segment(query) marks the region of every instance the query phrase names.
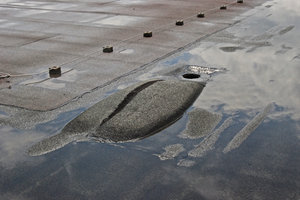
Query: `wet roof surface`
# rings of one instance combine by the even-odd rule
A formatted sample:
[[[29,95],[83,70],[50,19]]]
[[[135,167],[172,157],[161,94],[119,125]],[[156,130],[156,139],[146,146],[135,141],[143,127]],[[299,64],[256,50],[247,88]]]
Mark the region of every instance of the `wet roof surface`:
[[[195,19],[183,25],[193,34],[198,30],[196,25],[203,24],[211,27],[212,34],[206,33],[205,37],[167,56],[163,56],[163,48],[156,55],[160,57],[155,63],[150,59],[145,64],[139,63],[138,58],[149,58],[141,52],[144,48],[153,49],[160,45],[148,45],[148,39],[142,37],[132,42],[124,43],[119,53],[96,54],[61,68],[65,70],[74,69],[57,79],[51,79],[34,86],[24,84],[48,78],[44,73],[30,78],[18,78],[15,87],[30,88],[36,89],[38,94],[51,89],[45,87],[56,87],[55,91],[63,96],[62,91],[73,91],[67,83],[81,83],[81,90],[73,90],[87,93],[64,105],[48,111],[37,111],[0,105],[0,199],[212,199],[300,199],[299,169],[300,161],[300,123],[299,60],[299,15],[300,3],[291,0],[255,1],[244,1],[242,10],[237,9],[240,5],[234,7],[236,15],[230,14],[229,19],[237,23],[230,25],[226,23],[226,13],[223,18],[218,9],[211,19]],[[206,81],[206,86],[191,108],[175,123],[154,135],[145,139],[126,143],[102,143],[90,140],[85,142],[79,138],[63,147],[44,155],[32,157],[25,155],[26,149],[40,141],[58,133],[77,116],[90,108],[98,102],[134,84],[151,79],[177,80],[186,81],[182,74],[197,74],[201,77],[195,80]],[[128,60],[135,59],[139,69],[123,76],[125,72],[120,69],[121,77],[107,84],[96,82],[99,57],[114,64],[117,70],[120,63],[126,64]],[[144,9],[145,15],[130,14],[133,18],[125,18],[128,24],[135,23],[143,18],[155,18],[150,11],[145,11],[148,4],[143,1],[108,1],[104,4],[106,10],[99,13],[110,15],[114,20],[118,19],[117,15],[111,15],[113,8],[126,13],[128,5],[136,4],[134,8]],[[72,3],[82,10],[97,13],[97,3]],[[88,72],[94,84],[91,91],[78,77],[85,77]],[[67,7],[71,4],[61,2],[62,6],[58,11],[76,9],[76,6]],[[112,21],[108,17],[95,20],[99,26]],[[40,6],[49,9],[55,8],[54,3],[40,2]],[[173,8],[179,1],[166,1],[164,8]],[[166,28],[161,32],[168,34],[183,27],[176,26],[172,29]],[[20,4],[11,5],[7,8],[8,0],[1,9],[12,9]],[[167,38],[168,45],[160,47],[170,48],[176,46]],[[9,86],[6,79],[1,79],[1,84]],[[71,54],[70,60],[81,57]],[[215,26],[222,26],[220,31],[216,32]],[[157,14],[158,18],[169,12]],[[79,69],[82,65],[86,67],[86,71]],[[7,47],[7,54],[14,51]],[[63,58],[65,53],[56,53]],[[114,54],[120,58],[114,60]],[[32,1],[30,6],[37,6]]]
[[[112,80],[165,56],[211,33],[229,26],[237,21],[236,16],[260,4],[263,0],[246,1],[242,4],[232,3],[226,11],[218,9],[225,3],[218,1],[92,1],[33,1],[1,0],[0,5],[0,72],[9,73],[11,77],[0,81],[1,94],[0,99],[0,104],[9,105],[37,110],[49,110],[63,104],[96,87],[103,86]],[[53,66],[61,66],[63,75],[57,78],[49,78],[48,68]],[[103,53],[101,48],[108,45],[114,47],[114,53]],[[153,38],[143,38],[143,33],[149,30],[153,32]],[[185,26],[176,26],[175,21],[185,19]],[[197,18],[198,12],[206,12],[206,18]],[[42,73],[37,75],[12,77],[15,75]]]

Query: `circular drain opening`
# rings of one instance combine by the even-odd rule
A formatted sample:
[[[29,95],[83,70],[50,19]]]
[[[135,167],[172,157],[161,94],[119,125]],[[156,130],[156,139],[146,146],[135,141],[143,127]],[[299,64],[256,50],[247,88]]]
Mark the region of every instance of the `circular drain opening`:
[[[195,79],[200,77],[200,75],[198,74],[186,74],[182,75],[184,77],[182,78],[191,79]]]

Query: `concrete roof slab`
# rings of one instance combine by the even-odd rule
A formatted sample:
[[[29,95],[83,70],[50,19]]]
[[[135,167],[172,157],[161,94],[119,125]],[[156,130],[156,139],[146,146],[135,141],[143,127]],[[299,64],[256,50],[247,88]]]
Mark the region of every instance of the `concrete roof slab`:
[[[189,2],[173,1],[147,1],[147,3],[133,4],[120,4],[118,0],[117,2],[115,2],[99,6],[95,6],[89,5],[92,7],[79,8],[81,9],[85,9],[85,11],[93,12],[97,12],[117,14],[125,15],[138,16],[166,18],[185,18],[190,16],[195,15],[199,12],[203,12],[216,7],[222,5],[222,3],[209,1],[193,2],[187,1]]]
[[[144,28],[126,27],[111,27],[100,26],[102,25],[97,26],[94,24],[89,23],[83,24],[66,24],[54,23],[50,23],[47,25],[47,29],[43,29],[43,32],[50,33],[55,33],[59,34],[72,36],[89,37],[97,38],[101,39],[105,38],[108,39],[113,39],[117,41],[122,40],[126,38],[132,37],[132,36],[143,32]],[[33,29],[38,32],[39,27],[39,23],[31,22],[27,24],[33,27],[37,27]]]
[[[85,13],[75,12],[55,11],[45,11],[41,13],[31,14],[27,16],[26,15],[26,19],[35,19],[49,21],[65,22],[84,23],[96,20],[101,20],[99,19],[107,18],[108,15],[107,14],[93,13]]]
[[[0,16],[4,18],[12,18],[25,17],[29,15],[31,15],[43,13],[49,12],[50,11],[42,10],[26,9],[22,9],[5,5],[4,7],[0,7]]]
[[[115,42],[112,40],[110,40],[102,37],[102,38],[81,37],[77,36],[63,35],[60,35],[46,39],[41,40],[27,44],[22,46],[22,48],[29,49],[45,51],[50,52],[58,52],[63,53],[68,52],[68,54],[83,55],[85,55],[98,50],[102,50],[102,48],[105,44],[107,42]]]
[[[57,78],[49,78],[48,73],[39,75],[31,76],[17,85],[13,85],[10,83],[5,83],[13,86],[9,88],[4,86],[1,90],[2,94],[0,98],[1,104],[11,105],[36,110],[47,110],[52,109],[70,100],[83,93],[91,90],[97,86],[103,85],[108,82],[125,74],[139,67],[140,64],[102,58],[87,58],[83,61],[81,61],[68,66],[62,67],[62,73],[68,72]],[[5,81],[9,81],[13,78],[9,78]],[[73,69],[72,72],[68,70]]]
[[[77,56],[66,53],[61,53],[44,51],[36,50],[26,49],[15,47],[0,47],[1,54],[0,55],[0,70],[5,71],[9,71],[22,74],[34,73],[39,72],[39,69],[46,70],[50,67],[58,63],[62,63],[67,60],[71,60],[77,58]],[[6,67],[8,65],[12,67],[8,69]]]
[[[114,46],[114,52],[112,53],[103,53],[105,54],[99,53],[92,56],[95,57],[101,56],[101,58],[109,59],[113,60],[117,60],[125,62],[129,62],[140,63],[140,67],[141,66],[152,61],[161,57],[177,49],[176,47],[161,46],[157,46],[156,44],[144,44],[140,42],[136,42],[128,43],[124,42],[126,43],[121,43]]]
[[[11,6],[16,8],[29,9],[51,9],[60,10],[65,9],[76,6],[77,5],[70,2],[52,2],[32,1],[20,2],[14,1],[12,2],[8,2],[7,1],[6,6]]]
[[[0,29],[0,46],[10,47],[17,46],[21,46],[30,43],[47,38],[54,36],[54,34],[53,34],[38,32],[23,31],[13,30]]]
[[[58,106],[67,101],[71,100],[74,96],[74,94],[70,94],[69,92],[62,92],[58,90],[52,90],[44,88],[34,87],[30,87],[23,85],[18,85],[14,86],[10,89],[6,88],[1,90],[0,100],[1,104],[9,105],[37,110],[45,110]],[[22,102],[22,104],[19,103]]]
[[[1,81],[1,87],[6,96],[0,99],[0,103],[13,105],[30,109],[45,110],[53,108],[95,87],[103,85],[110,81],[157,59],[161,58],[202,37],[224,28],[237,21],[237,15],[265,1],[266,0],[246,1],[242,4],[229,6],[227,10],[218,9],[225,2],[206,0],[153,1],[143,0],[130,1],[126,0],[114,1],[110,0],[68,1],[57,1],[53,2],[32,0],[27,2],[15,0],[0,3],[0,35],[1,39],[0,46],[0,71],[12,74],[29,74],[47,71],[49,67],[56,65],[61,66],[63,72],[73,69],[60,77],[48,79],[48,73],[19,77],[12,77]],[[113,46],[114,53],[102,53],[102,46]],[[143,38],[143,32],[148,30],[153,31],[153,38]],[[203,18],[196,18],[197,13],[214,9]],[[180,19],[185,20],[184,26],[176,26],[175,21]],[[55,95],[56,102],[51,101]],[[36,98],[32,102],[32,97]]]
[[[153,29],[167,24],[174,23],[175,25],[175,20],[165,19],[159,19],[155,17],[142,17],[138,16],[120,15],[116,15],[108,18],[95,21],[90,25],[105,27],[124,28],[130,29],[131,28],[139,28],[139,29],[143,28],[144,32],[147,29]]]
[[[204,34],[198,33],[194,33],[176,32],[167,30],[163,30],[158,32],[154,31],[153,34],[154,35],[150,38],[144,38],[137,41],[138,42],[144,44],[149,44],[159,46],[169,47],[173,47],[178,48],[186,45],[204,36]]]
[[[179,26],[176,26],[171,29],[172,31],[177,32],[191,33],[195,34],[198,33],[206,35],[209,34],[213,33],[226,27],[228,27],[228,25],[227,24],[219,23],[215,23],[205,19],[200,19],[199,17],[199,19],[188,21],[185,23],[183,28]]]
[[[32,31],[36,31],[47,30],[53,26],[53,24],[49,23],[44,23],[41,21],[25,21],[21,19],[3,19],[2,23],[0,20],[0,28],[4,28],[10,30],[17,30]]]

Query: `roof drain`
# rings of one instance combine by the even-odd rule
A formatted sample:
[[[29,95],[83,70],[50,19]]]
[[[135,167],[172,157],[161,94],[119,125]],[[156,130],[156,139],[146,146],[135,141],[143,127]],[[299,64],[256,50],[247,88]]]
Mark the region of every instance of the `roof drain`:
[[[183,74],[182,77],[186,79],[195,79],[200,78],[200,75],[199,74],[195,74],[189,73],[191,74]]]

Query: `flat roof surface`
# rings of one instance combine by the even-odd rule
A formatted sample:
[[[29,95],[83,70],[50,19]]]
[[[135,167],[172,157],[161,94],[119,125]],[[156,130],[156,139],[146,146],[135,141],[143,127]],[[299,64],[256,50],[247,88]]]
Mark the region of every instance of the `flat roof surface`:
[[[220,10],[225,1],[209,0],[160,1],[154,0],[148,1],[106,0],[92,1],[35,1],[1,0],[0,5],[0,70],[2,77],[9,73],[10,78],[0,78],[0,85],[1,94],[0,104],[13,106],[36,110],[51,110],[95,88],[106,85],[124,75],[147,65],[154,63],[183,49],[196,41],[225,28],[250,15],[239,16],[258,5],[262,4],[266,0],[245,1],[241,3],[227,3],[227,10]],[[59,77],[53,78],[49,76],[48,69],[53,66],[60,66],[63,74]],[[103,46],[113,46],[113,53],[103,53]],[[153,36],[149,38],[143,37],[144,31],[152,31]],[[178,26],[174,24],[178,20],[184,20],[184,26]],[[197,18],[197,14],[202,12],[206,14],[204,18]]]
[[[2,98],[11,104],[16,103],[29,109],[0,105],[0,199],[8,200],[15,199],[59,199],[123,199],[136,200],[161,199],[165,200],[200,199],[210,200],[239,199],[300,199],[300,92],[299,88],[300,60],[299,36],[300,32],[300,1],[291,0],[249,1],[239,4],[228,5],[227,10],[219,10],[223,2],[211,1],[202,3],[216,7],[205,14],[205,18],[196,18],[201,6],[193,6],[176,14],[174,5],[190,3],[187,1],[174,1],[150,2],[144,1],[119,1],[102,3],[92,2],[42,2],[26,1],[26,5],[11,1],[1,1],[1,26],[6,28],[0,29],[2,36],[1,63],[2,71],[16,76],[1,79]],[[192,86],[183,87],[183,81],[205,82],[206,86],[190,108],[181,107],[180,99],[194,99],[195,91]],[[54,65],[61,65],[64,74],[60,77],[49,79],[48,68]],[[34,18],[34,14],[26,17],[24,13],[42,11],[57,9]],[[76,21],[71,22],[54,12],[61,12],[73,16]],[[101,48],[106,45],[114,46],[114,53],[103,53]],[[21,36],[36,26],[40,28],[27,35],[28,46]],[[144,19],[162,19],[154,24],[143,25]],[[142,35],[145,30],[153,30],[153,37],[145,39]],[[133,136],[121,140],[110,138],[124,133]],[[143,125],[153,131],[133,131]],[[179,17],[185,21],[182,27],[174,24]],[[72,3],[83,11],[75,12],[76,6],[68,7]],[[143,15],[133,15],[141,8]],[[144,6],[153,7],[150,13]],[[161,124],[156,127],[151,119]],[[30,36],[42,39],[30,40]],[[91,21],[90,14],[97,17]],[[155,15],[153,10],[161,8]],[[53,32],[60,35],[50,37]],[[45,72],[29,76],[22,75]],[[25,10],[26,6],[36,8]],[[189,5],[197,5],[192,0]],[[120,141],[115,144],[109,140]],[[188,107],[191,103],[182,103]],[[54,107],[64,102],[63,106]],[[172,113],[179,108],[180,112]],[[127,26],[121,26],[126,21]]]

